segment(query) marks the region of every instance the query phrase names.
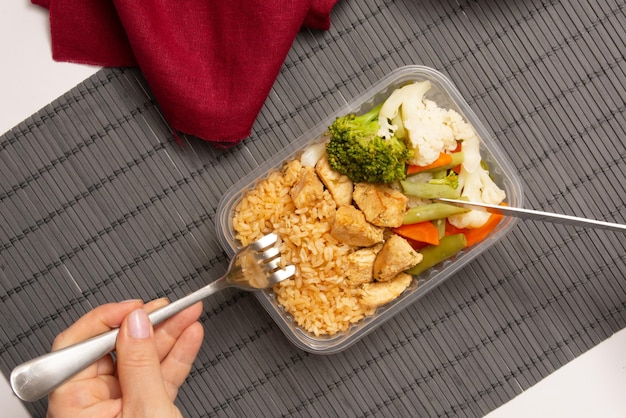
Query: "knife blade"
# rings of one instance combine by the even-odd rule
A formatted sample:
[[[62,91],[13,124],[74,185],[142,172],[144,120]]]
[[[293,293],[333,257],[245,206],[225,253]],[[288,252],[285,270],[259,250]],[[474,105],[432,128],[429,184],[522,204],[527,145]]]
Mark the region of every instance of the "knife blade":
[[[441,198],[437,198],[433,200],[472,210],[482,210],[490,213],[516,217],[522,219],[542,221],[582,227],[587,227],[611,230],[613,231],[626,232],[626,225],[586,218],[579,217],[568,215],[507,206],[498,205],[466,201],[457,199]]]

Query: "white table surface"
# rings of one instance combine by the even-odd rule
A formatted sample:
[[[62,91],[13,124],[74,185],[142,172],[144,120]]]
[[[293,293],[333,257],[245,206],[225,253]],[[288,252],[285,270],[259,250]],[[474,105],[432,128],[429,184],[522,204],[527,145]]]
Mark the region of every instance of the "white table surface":
[[[51,59],[48,15],[47,11],[31,4],[28,0],[2,0],[0,6],[0,134],[4,133],[97,71],[97,67],[55,62]],[[511,401],[489,414],[488,418],[566,417],[571,418],[596,417],[609,418],[626,417],[626,328],[555,372]],[[11,418],[25,418],[30,416],[12,392],[5,378],[0,378],[0,404],[2,408],[2,415]]]

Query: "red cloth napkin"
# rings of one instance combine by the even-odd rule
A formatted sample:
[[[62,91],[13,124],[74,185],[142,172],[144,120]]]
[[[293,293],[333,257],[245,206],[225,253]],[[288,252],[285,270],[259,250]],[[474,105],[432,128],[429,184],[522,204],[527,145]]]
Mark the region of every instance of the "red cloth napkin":
[[[330,13],[337,0],[136,0],[30,0],[35,4],[49,8],[53,59],[104,66],[138,66],[146,79],[165,117],[174,130],[202,138],[222,147],[232,146],[249,136],[251,128],[275,80],[296,35],[303,26],[326,31],[330,26]]]

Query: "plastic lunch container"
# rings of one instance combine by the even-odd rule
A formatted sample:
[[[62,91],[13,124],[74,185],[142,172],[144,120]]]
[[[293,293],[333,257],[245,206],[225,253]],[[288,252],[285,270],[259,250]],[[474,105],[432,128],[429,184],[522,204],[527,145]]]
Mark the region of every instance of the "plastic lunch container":
[[[487,163],[496,184],[506,192],[506,202],[511,206],[521,207],[523,202],[522,188],[512,165],[455,87],[444,75],[429,67],[413,65],[399,68],[385,76],[357,98],[333,114],[232,186],[221,199],[217,211],[218,237],[222,246],[231,257],[241,245],[235,237],[232,220],[238,202],[246,191],[254,187],[257,182],[267,177],[270,172],[283,166],[285,162],[298,157],[307,146],[320,141],[322,136],[334,119],[351,112],[361,114],[385,100],[393,90],[411,82],[429,80],[432,85],[425,98],[435,101],[440,107],[456,110],[472,125],[481,141],[481,156]],[[513,228],[517,220],[506,216],[488,238],[462,251],[453,257],[415,277],[410,287],[400,296],[388,304],[378,308],[374,314],[354,324],[346,331],[330,336],[316,336],[301,329],[277,302],[273,291],[254,292],[257,298],[283,332],[294,345],[308,352],[320,354],[333,354],[345,349],[388,320],[400,311],[424,296],[500,239]]]

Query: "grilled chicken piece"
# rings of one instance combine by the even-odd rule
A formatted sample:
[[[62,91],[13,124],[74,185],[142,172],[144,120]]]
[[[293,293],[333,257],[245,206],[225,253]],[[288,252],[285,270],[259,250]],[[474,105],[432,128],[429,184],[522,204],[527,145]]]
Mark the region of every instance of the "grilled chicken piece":
[[[385,227],[397,227],[401,225],[408,201],[408,198],[401,192],[384,185],[376,185],[365,183],[357,183],[354,188],[353,194],[353,198],[356,204],[363,212],[367,220],[374,225]]]
[[[395,299],[411,284],[412,276],[406,273],[400,273],[390,280],[385,282],[375,282],[363,284],[359,291],[361,303],[366,306],[374,308],[388,303]]]
[[[313,205],[323,198],[323,194],[324,190],[323,185],[312,167],[307,166],[302,168],[300,177],[291,189],[290,194],[296,207],[299,208],[308,207]]]
[[[359,249],[348,255],[349,266],[347,270],[347,279],[354,284],[358,284],[367,283],[373,281],[373,275],[374,263],[377,254],[383,246],[380,243],[370,247]]]
[[[380,242],[383,240],[383,229],[375,226],[367,222],[363,213],[358,209],[350,205],[346,205],[338,207],[331,229],[330,234],[339,241],[345,244],[360,247],[368,247]]]
[[[337,172],[331,168],[326,155],[324,155],[316,164],[315,169],[319,177],[330,193],[338,206],[351,204],[354,185],[352,181],[348,177]]]
[[[408,241],[402,237],[394,234],[385,242],[381,250],[378,254],[374,263],[374,279],[383,282],[391,280],[400,273],[418,264],[422,260],[423,256],[412,248]]]
[[[282,172],[284,184],[288,187],[292,187],[298,180],[300,178],[301,174],[302,165],[300,161],[296,159],[291,161],[283,167],[283,171]]]

